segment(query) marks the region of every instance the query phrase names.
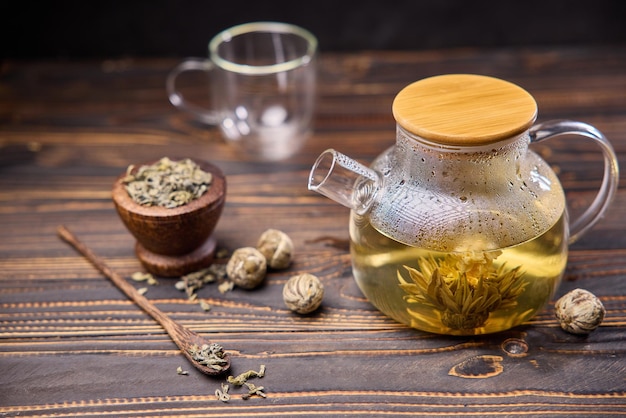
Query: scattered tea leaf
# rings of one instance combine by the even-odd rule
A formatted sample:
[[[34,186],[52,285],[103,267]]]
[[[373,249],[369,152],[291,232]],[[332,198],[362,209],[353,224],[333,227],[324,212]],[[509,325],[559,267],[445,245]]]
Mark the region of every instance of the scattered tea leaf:
[[[218,285],[218,289],[221,294],[224,294],[230,291],[234,288],[234,282],[230,281],[224,281]]]
[[[229,376],[227,379],[229,383],[237,386],[241,386],[246,383],[248,379],[255,377],[259,377],[260,378],[264,377],[265,373],[266,366],[262,364],[258,372],[254,370],[250,370],[246,372],[242,373],[235,377]]]
[[[220,264],[212,264],[212,265],[204,269],[184,275],[179,281],[175,283],[175,288],[180,291],[184,291],[190,301],[195,301],[197,297],[196,292],[207,284],[225,280],[226,276],[225,266]]]
[[[263,392],[265,387],[261,386],[256,386],[252,383],[246,382],[244,384],[246,385],[249,390],[247,394],[242,395],[242,399],[245,400],[249,399],[255,395],[265,398],[268,396]]]
[[[229,389],[229,385],[222,383],[221,385],[221,389],[216,389],[215,394],[220,401],[224,402],[228,402],[230,399],[230,394],[228,393]]]
[[[147,282],[147,284],[152,285],[158,285],[158,282],[154,276],[150,273],[138,272],[136,272],[131,275],[131,279],[137,282]]]
[[[209,303],[204,300],[200,300],[200,302],[199,302],[202,309],[206,312],[207,312],[211,310],[211,307]]]

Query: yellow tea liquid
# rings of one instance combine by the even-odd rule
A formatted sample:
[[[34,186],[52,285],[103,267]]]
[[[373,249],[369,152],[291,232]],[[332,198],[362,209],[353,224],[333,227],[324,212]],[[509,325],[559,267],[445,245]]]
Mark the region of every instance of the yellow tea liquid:
[[[544,233],[530,240],[514,246],[484,252],[471,251],[446,253],[405,245],[388,237],[377,230],[364,218],[353,213],[350,223],[351,251],[355,279],[362,292],[376,308],[397,321],[421,330],[448,335],[471,335],[491,333],[508,329],[529,319],[549,301],[561,280],[567,261],[566,217],[562,215],[556,223]]]

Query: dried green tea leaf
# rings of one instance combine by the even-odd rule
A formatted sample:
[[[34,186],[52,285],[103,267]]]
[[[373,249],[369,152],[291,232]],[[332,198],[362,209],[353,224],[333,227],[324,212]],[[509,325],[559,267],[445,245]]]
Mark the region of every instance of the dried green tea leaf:
[[[264,387],[262,386],[258,386],[258,387],[251,383],[247,382],[243,383],[246,385],[249,390],[247,394],[242,395],[242,399],[246,400],[251,398],[251,397],[255,395],[265,398],[268,396],[262,391],[264,391]]]
[[[223,347],[215,343],[211,344],[203,344],[201,347],[195,344],[189,347],[188,351],[192,358],[200,364],[213,368],[214,370],[221,371],[229,362],[224,358],[225,354]]]
[[[158,282],[154,276],[150,273],[138,272],[136,272],[131,275],[131,279],[137,282],[147,282],[147,284],[152,285],[158,285]]]
[[[230,281],[224,281],[218,285],[218,289],[221,294],[224,294],[230,291],[234,288],[234,282]]]
[[[226,276],[225,265],[215,264],[201,270],[190,273],[181,277],[181,280],[175,283],[176,290],[184,291],[187,295],[188,299],[191,301],[195,301],[197,297],[196,291],[208,284],[220,280],[224,280]]]
[[[230,394],[228,393],[229,389],[229,385],[222,383],[221,385],[221,389],[216,389],[215,394],[220,401],[224,402],[228,402],[230,399]]]
[[[229,383],[237,386],[241,386],[245,384],[249,378],[257,377],[262,378],[265,374],[266,366],[262,364],[258,372],[254,370],[250,370],[246,372],[242,373],[235,377],[229,376],[227,379]]]
[[[137,204],[148,206],[158,206],[168,208],[173,208],[184,205],[202,196],[208,189],[212,182],[212,174],[203,171],[196,163],[189,159],[173,161],[166,157],[153,164],[139,167],[133,174],[133,166],[128,167],[126,176],[122,180],[129,195]]]

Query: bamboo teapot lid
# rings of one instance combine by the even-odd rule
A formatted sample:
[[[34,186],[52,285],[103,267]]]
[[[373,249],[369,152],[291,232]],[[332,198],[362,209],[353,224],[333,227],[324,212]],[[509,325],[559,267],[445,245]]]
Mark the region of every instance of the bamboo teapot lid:
[[[466,74],[450,74],[427,78],[411,84],[399,92],[393,103],[393,115],[399,125],[409,132],[432,142],[444,145],[463,146],[477,146],[491,144],[522,133],[534,123],[537,113],[537,106],[533,97],[521,87],[506,81],[486,76]]]

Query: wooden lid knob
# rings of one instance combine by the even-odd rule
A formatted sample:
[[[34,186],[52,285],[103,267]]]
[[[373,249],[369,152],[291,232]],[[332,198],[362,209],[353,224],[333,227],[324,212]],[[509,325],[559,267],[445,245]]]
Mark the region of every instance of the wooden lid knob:
[[[522,133],[534,123],[537,113],[537,104],[529,93],[515,84],[487,76],[464,74],[451,74],[427,78],[411,84],[399,92],[393,103],[393,114],[398,124],[409,132],[427,140],[445,145],[468,146],[487,145]]]

